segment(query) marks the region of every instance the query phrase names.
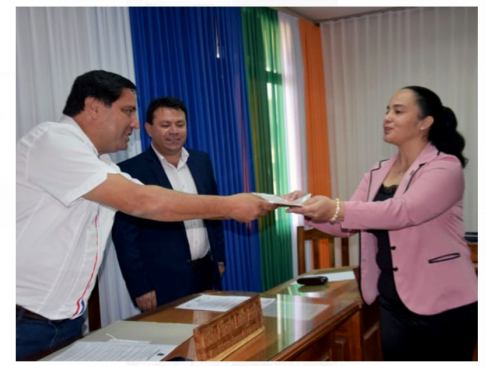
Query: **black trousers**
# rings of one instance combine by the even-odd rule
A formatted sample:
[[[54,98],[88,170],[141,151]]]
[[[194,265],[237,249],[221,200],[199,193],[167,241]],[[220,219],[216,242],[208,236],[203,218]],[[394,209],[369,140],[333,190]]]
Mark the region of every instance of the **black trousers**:
[[[428,316],[416,314],[408,310],[401,301],[396,301],[380,296],[380,326],[384,361],[472,361],[474,349],[478,336],[478,306],[477,302],[437,314]]]
[[[208,253],[204,258],[196,260],[191,263],[192,276],[191,277],[191,293],[196,293],[212,289],[216,274],[215,271],[215,265]]]

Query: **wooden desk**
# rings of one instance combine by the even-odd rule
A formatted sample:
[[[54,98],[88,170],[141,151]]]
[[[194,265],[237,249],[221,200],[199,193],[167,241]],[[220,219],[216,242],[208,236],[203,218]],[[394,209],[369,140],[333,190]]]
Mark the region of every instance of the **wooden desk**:
[[[344,356],[335,356],[340,360],[347,360],[382,361],[381,341],[381,337],[379,325],[379,304],[376,300],[372,305],[368,305],[362,301],[359,291],[357,280],[353,280],[334,282],[330,282],[323,286],[316,286],[304,288],[291,284],[295,281],[291,280],[276,287],[266,293],[283,294],[291,294],[295,296],[328,299],[343,299],[357,303],[359,309],[352,322],[344,323],[334,330],[334,344],[332,345],[334,354],[341,354]],[[309,273],[315,275],[342,272],[353,270],[357,279],[358,277],[358,271],[357,267],[342,267],[338,269],[323,269],[315,270]]]
[[[274,313],[269,315],[268,308],[264,308],[264,319],[265,331],[225,358],[224,361],[319,361],[323,360],[336,361],[347,360],[351,361],[370,360],[380,360],[379,349],[376,345],[379,340],[379,331],[374,310],[361,302],[356,279],[328,283],[322,286],[300,286],[291,280],[262,294],[261,297],[272,298],[276,300],[269,308],[273,306]],[[177,309],[177,306],[200,295],[195,294],[173,302],[149,312],[127,319],[131,321],[196,324],[205,324],[221,314],[220,312],[200,311]],[[177,356],[197,361],[194,338],[192,337],[180,345],[163,360],[169,360]],[[350,271],[351,266],[340,269],[314,270],[311,274]],[[251,295],[244,292],[225,292],[207,291],[208,294],[227,295]],[[310,316],[304,316],[309,308],[320,308]]]
[[[329,283],[323,286],[303,287],[293,284],[294,279],[260,295],[264,297],[275,298],[278,317],[264,316],[265,331],[223,360],[228,361],[248,361],[289,360],[293,361],[348,360],[358,361],[368,358],[363,346],[364,335],[362,331],[367,329],[363,314],[363,305],[359,297],[356,280],[352,280]],[[151,312],[138,315],[128,320],[204,324],[220,314],[216,312],[185,310],[175,307],[199,295],[192,295],[157,309]],[[179,356],[197,361],[193,337],[182,344],[164,359],[167,360]],[[327,306],[326,309],[308,320],[297,319],[310,304]],[[241,292],[219,292],[209,291],[205,293],[224,295],[248,295]],[[337,269],[316,270],[312,273],[326,273]]]

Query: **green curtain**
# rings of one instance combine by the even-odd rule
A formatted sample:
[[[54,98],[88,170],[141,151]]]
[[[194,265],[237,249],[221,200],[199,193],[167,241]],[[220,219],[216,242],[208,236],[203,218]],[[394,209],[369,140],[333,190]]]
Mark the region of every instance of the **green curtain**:
[[[256,186],[258,192],[268,193],[280,195],[288,192],[286,146],[286,136],[284,116],[280,43],[278,15],[277,11],[267,8],[257,8],[241,7],[245,59],[254,157]],[[283,208],[279,208],[275,212],[260,219],[260,228],[262,287],[263,291],[282,283],[292,277],[292,260],[290,218]]]

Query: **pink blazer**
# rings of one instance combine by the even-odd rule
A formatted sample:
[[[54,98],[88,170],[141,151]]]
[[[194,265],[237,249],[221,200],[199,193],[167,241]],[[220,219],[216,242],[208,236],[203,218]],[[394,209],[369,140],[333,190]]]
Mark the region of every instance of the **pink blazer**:
[[[421,315],[431,315],[474,302],[478,299],[478,280],[470,256],[470,251],[464,238],[465,231],[462,219],[464,180],[460,161],[454,156],[442,153],[429,143],[406,172],[393,198],[382,202],[372,202],[380,187],[397,158],[398,154],[389,160],[379,162],[364,176],[356,191],[349,201],[345,202],[345,217],[343,221],[332,224],[327,222],[305,221],[308,225],[335,236],[345,237],[360,232],[360,286],[362,297],[366,303],[371,304],[378,295],[377,283],[380,271],[376,263],[377,245],[376,237],[366,230],[371,229],[381,229],[389,231],[390,242],[395,282],[399,296],[408,309]]]

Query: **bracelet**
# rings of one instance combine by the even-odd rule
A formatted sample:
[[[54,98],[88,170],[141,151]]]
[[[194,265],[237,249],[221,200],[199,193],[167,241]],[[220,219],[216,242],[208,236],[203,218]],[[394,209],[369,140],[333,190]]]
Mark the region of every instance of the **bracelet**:
[[[330,219],[329,221],[332,223],[334,223],[336,220],[340,211],[340,202],[339,198],[337,198],[335,199],[336,207],[334,214]]]

